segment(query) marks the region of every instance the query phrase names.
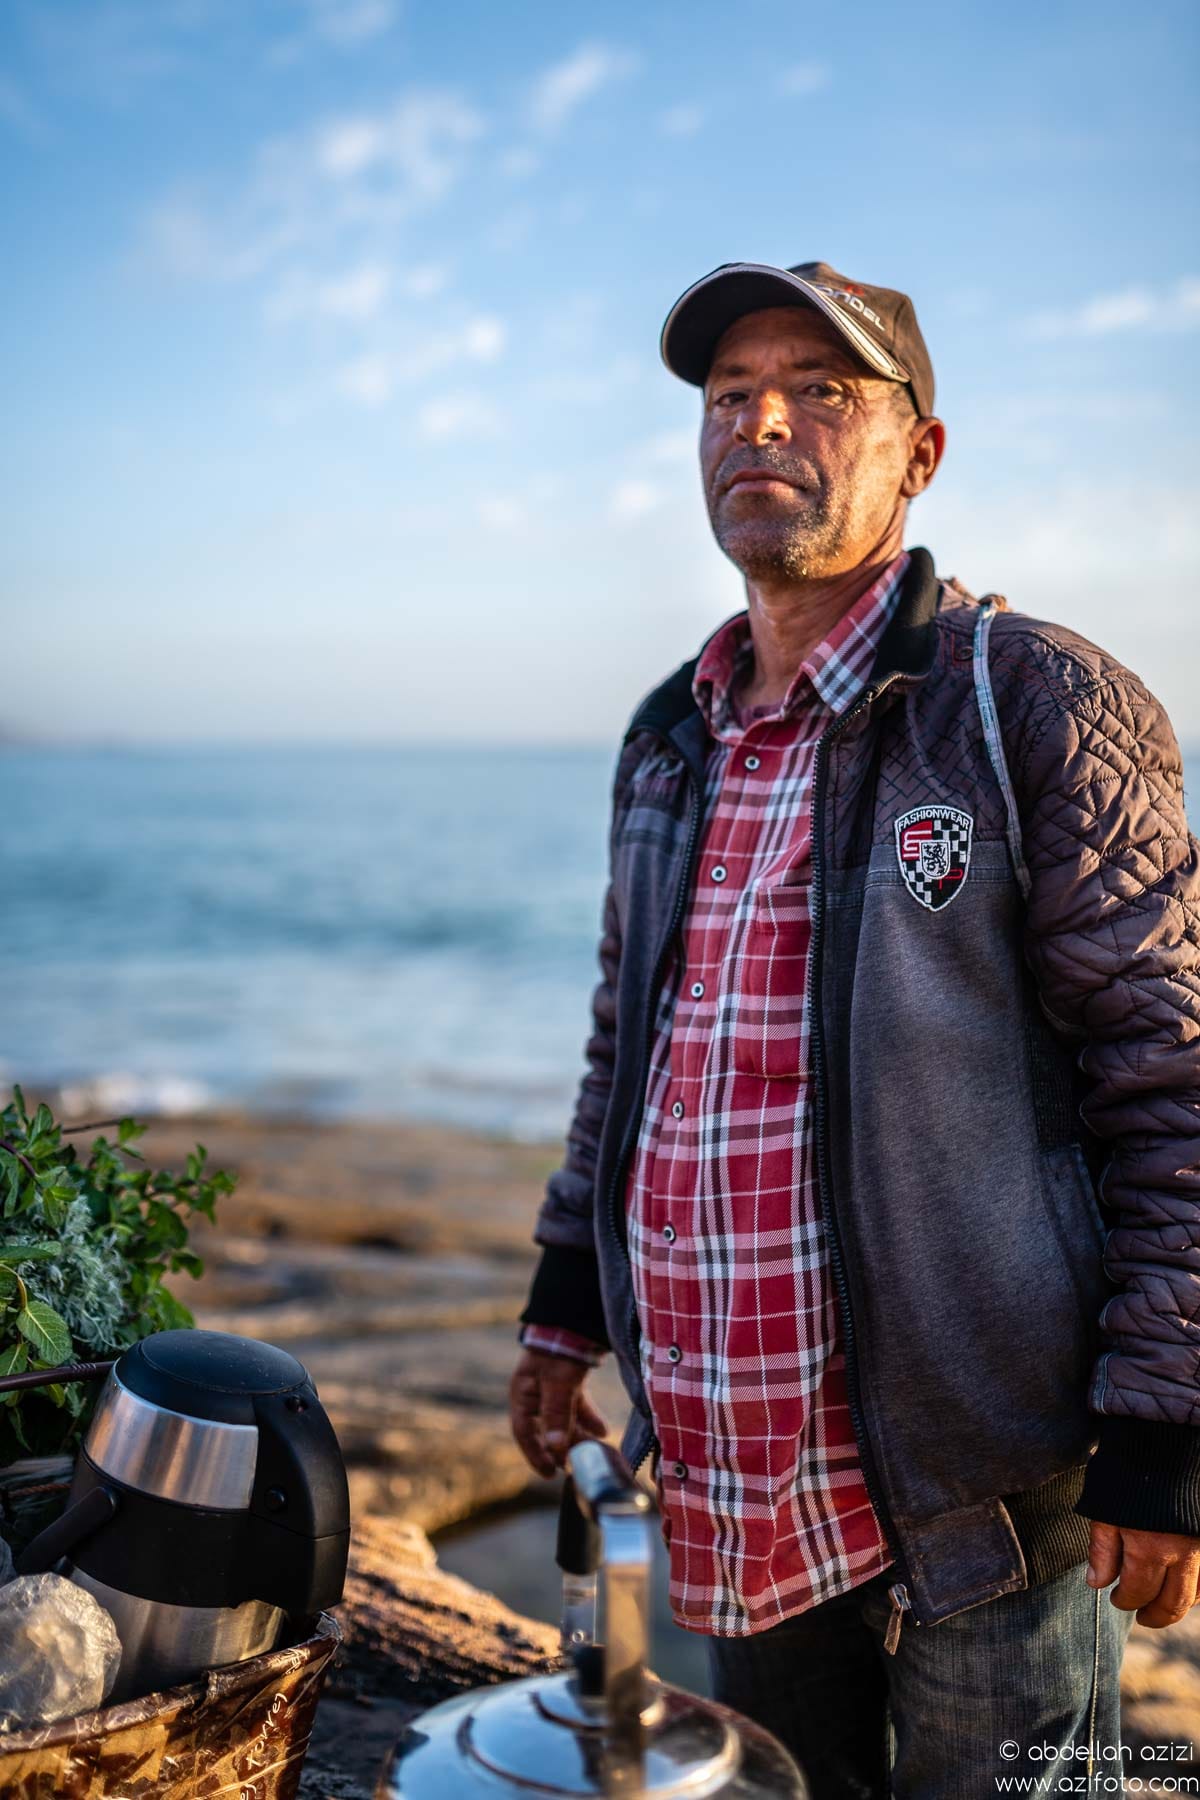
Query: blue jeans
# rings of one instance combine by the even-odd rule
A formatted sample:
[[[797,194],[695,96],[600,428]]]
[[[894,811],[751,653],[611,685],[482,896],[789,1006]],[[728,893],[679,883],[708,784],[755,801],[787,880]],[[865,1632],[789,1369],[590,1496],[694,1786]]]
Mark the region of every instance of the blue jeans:
[[[1133,1614],[1113,1607],[1108,1591],[1088,1588],[1081,1563],[1053,1580],[991,1600],[930,1626],[916,1626],[906,1615],[894,1657],[883,1650],[894,1570],[886,1570],[849,1591],[755,1635],[706,1640],[713,1696],[774,1732],[800,1763],[813,1800],[981,1800],[1006,1793],[1120,1794],[1120,1666]],[[1012,1776],[1052,1778],[1046,1788],[1003,1781]],[[1088,1745],[1094,1750],[1089,1785]]]

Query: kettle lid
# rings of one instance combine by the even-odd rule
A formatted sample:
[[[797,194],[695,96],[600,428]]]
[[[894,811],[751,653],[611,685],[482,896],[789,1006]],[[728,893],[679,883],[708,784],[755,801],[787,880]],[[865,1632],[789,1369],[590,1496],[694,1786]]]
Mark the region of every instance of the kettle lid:
[[[156,1406],[191,1417],[223,1423],[251,1425],[255,1423],[255,1400],[267,1395],[285,1393],[312,1383],[302,1363],[285,1351],[259,1341],[230,1334],[194,1329],[179,1329],[158,1333],[139,1341],[122,1355],[114,1371],[122,1386]]]
[[[602,1706],[588,1705],[572,1675],[562,1674],[519,1680],[448,1702],[419,1717],[393,1774],[394,1786],[382,1790],[413,1800],[431,1800],[455,1786],[465,1795],[478,1787],[517,1793],[584,1797],[608,1793],[626,1785],[612,1761],[614,1750]],[[743,1748],[731,1714],[666,1684],[651,1683],[652,1701],[644,1715],[645,1741],[633,1791],[662,1800],[676,1794],[698,1797],[741,1788]],[[794,1787],[784,1783],[776,1792],[795,1793]]]

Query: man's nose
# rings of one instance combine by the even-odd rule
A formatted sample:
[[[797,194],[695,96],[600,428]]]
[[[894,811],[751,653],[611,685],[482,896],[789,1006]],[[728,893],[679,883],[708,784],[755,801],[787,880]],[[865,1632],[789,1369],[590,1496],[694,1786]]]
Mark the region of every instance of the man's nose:
[[[738,410],[734,434],[737,439],[748,444],[760,444],[771,441],[787,441],[791,436],[785,399],[780,392],[765,388],[748,397]]]

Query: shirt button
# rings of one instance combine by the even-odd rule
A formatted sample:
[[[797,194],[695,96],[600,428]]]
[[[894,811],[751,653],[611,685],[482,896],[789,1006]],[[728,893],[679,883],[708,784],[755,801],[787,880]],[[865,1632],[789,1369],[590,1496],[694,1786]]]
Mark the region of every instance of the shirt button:
[[[717,883],[723,882],[727,877],[727,868],[723,865],[719,864],[713,867],[711,874],[711,879]]]
[[[673,1474],[681,1481],[687,1478],[688,1471],[687,1465],[681,1461],[676,1461],[673,1465]]]
[[[666,1354],[669,1361],[673,1364],[678,1364],[682,1359],[682,1352],[678,1345],[673,1344],[668,1347]]]
[[[692,984],[690,992],[693,998],[698,999],[702,997],[705,990],[703,982],[697,981]]]
[[[745,757],[744,766],[749,770],[757,770],[760,766],[760,759],[757,755],[751,754]]]
[[[662,1228],[662,1235],[668,1243],[673,1243],[676,1239],[677,1234],[675,1229],[672,1225],[668,1224]]]
[[[673,1115],[677,1119],[681,1119],[684,1115],[685,1108],[683,1103],[677,1100],[672,1106],[671,1110]]]

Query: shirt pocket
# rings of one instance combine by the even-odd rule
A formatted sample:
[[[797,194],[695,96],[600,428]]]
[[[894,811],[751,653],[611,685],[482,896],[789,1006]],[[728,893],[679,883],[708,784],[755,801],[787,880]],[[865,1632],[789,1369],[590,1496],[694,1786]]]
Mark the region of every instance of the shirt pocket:
[[[800,1079],[807,1074],[805,995],[811,927],[808,886],[774,884],[756,891],[737,963],[734,1021],[732,1037],[734,1071],[770,1079]]]

